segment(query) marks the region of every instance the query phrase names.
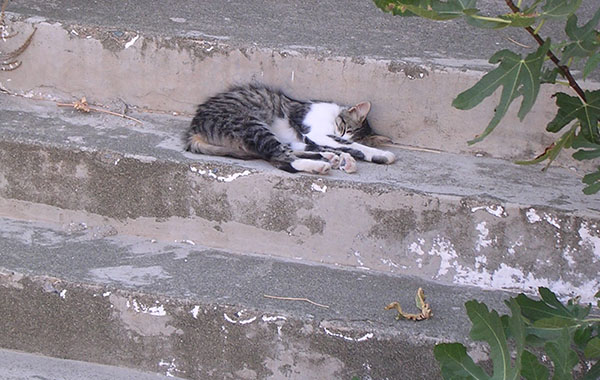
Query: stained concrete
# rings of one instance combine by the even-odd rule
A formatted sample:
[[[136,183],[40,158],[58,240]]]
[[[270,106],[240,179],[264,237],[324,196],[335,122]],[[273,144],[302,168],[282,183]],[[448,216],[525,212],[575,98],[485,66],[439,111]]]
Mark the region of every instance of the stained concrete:
[[[234,254],[184,242],[171,242],[121,235],[102,237],[92,228],[0,218],[0,305],[0,347],[159,373],[190,379],[224,378],[247,379],[333,379],[348,378],[400,379],[417,373],[425,379],[439,378],[439,370],[434,361],[432,348],[435,343],[448,340],[466,342],[472,351],[482,348],[465,341],[470,325],[464,311],[464,302],[470,299],[486,300],[489,306],[507,312],[502,302],[508,294],[483,291],[473,287],[450,287],[408,276],[391,276],[366,270],[349,270],[328,266],[306,265],[301,260],[285,261],[264,257]],[[414,309],[414,293],[422,286],[434,313],[433,319],[419,323],[395,320],[395,311],[384,311],[383,306],[398,300],[407,311]],[[306,302],[268,298],[264,296],[307,298],[321,306]]]
[[[451,108],[451,101],[459,92],[471,87],[491,66],[485,62],[498,49],[516,47],[507,37],[522,42],[515,29],[498,34],[485,31],[464,31],[461,22],[433,23],[413,18],[393,17],[378,10],[368,1],[295,4],[284,2],[273,9],[273,3],[204,2],[200,10],[182,1],[173,5],[173,15],[144,13],[145,6],[155,7],[151,1],[144,6],[118,1],[90,8],[87,4],[37,3],[11,6],[12,26],[20,35],[4,43],[7,49],[17,46],[34,27],[38,29],[29,48],[21,57],[23,63],[18,70],[0,73],[0,85],[11,93],[70,102],[85,95],[91,102],[115,105],[119,108],[135,107],[190,114],[199,102],[233,84],[257,82],[279,87],[297,98],[330,100],[346,104],[367,100],[373,103],[371,121],[377,131],[391,137],[397,143],[458,153],[483,153],[499,158],[528,159],[535,157],[556,139],[556,135],[544,132],[544,127],[554,116],[556,111],[552,94],[563,88],[542,86],[537,104],[522,122],[516,116],[518,105],[511,108],[495,134],[479,144],[468,146],[466,142],[482,132],[493,115],[497,100],[489,100],[469,112]],[[585,167],[565,153],[555,162],[559,165]],[[596,88],[596,82],[588,82],[583,87]]]
[[[153,374],[118,367],[114,367],[86,362],[52,358],[44,356],[15,351],[5,350],[0,350],[0,380],[79,380],[83,379],[106,380],[163,380],[170,379],[175,380],[179,379],[178,377]]]
[[[550,286],[563,296],[578,294],[590,302],[599,284],[599,198],[584,196],[578,172],[558,167],[543,173],[539,167],[520,167],[500,159],[398,149],[396,164],[383,166],[361,162],[355,176],[338,171],[326,176],[293,175],[277,170],[265,162],[221,159],[184,153],[179,135],[187,123],[187,118],[143,113],[134,115],[143,121],[143,125],[100,113],[84,114],[57,108],[54,103],[2,96],[0,155],[0,214],[11,217],[88,225],[103,235],[122,233],[154,239],[182,240],[235,252],[260,254],[409,275],[446,284],[476,285],[485,288],[534,292],[539,285]]]
[[[580,295],[588,302],[597,290],[600,254],[599,199],[581,194],[581,178],[588,168],[563,155],[556,163],[564,168],[518,167],[504,159],[532,158],[556,138],[541,131],[556,110],[551,95],[557,88],[543,88],[537,105],[521,124],[513,107],[498,130],[482,143],[469,148],[465,142],[484,129],[496,105],[490,100],[468,113],[450,108],[451,99],[491,68],[485,61],[497,49],[514,47],[507,37],[526,43],[516,29],[495,33],[465,31],[461,22],[437,23],[385,15],[368,1],[288,2],[172,2],[167,10],[153,1],[53,2],[32,1],[9,5],[8,24],[21,34],[0,43],[1,51],[17,47],[34,28],[38,28],[18,70],[0,73],[0,259],[0,291],[4,347],[190,378],[389,378],[440,377],[430,349],[440,340],[464,340],[476,354],[483,351],[466,340],[468,325],[461,305],[474,297],[501,308],[505,290],[533,292],[537,286],[549,286],[562,297]],[[197,103],[233,83],[260,82],[280,87],[293,96],[351,104],[365,99],[373,102],[371,121],[376,130],[393,138],[398,161],[389,167],[360,163],[357,175],[335,172],[323,177],[282,173],[263,162],[217,159],[183,153],[180,138]],[[409,305],[416,287],[424,286],[434,307],[435,319],[416,325],[398,323],[380,308],[392,299]],[[137,117],[142,124],[99,113],[83,114],[55,103],[76,101],[83,96],[98,107]],[[331,306],[327,309],[305,303],[267,299],[263,295],[274,290],[285,296],[301,294]],[[547,23],[541,32],[555,36],[561,33]],[[497,2],[484,1],[485,9]]]

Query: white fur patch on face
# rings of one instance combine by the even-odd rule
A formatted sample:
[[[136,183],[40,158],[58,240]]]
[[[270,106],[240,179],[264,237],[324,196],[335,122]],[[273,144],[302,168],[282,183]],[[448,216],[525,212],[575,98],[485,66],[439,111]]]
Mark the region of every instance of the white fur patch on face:
[[[313,103],[311,106],[303,121],[305,125],[310,126],[310,132],[308,133],[309,139],[311,135],[323,135],[334,134],[336,129],[335,120],[343,108],[338,105],[333,103]]]

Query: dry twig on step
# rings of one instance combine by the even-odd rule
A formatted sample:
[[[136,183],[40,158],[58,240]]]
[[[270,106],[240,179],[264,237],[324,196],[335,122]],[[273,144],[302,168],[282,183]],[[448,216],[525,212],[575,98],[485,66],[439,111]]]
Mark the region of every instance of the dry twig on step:
[[[5,24],[4,20],[5,14],[5,10],[9,0],[5,0],[2,5],[2,6],[0,10],[0,39],[5,40],[9,38],[11,38],[18,34],[18,32],[11,32],[10,28]]]
[[[126,115],[99,108],[90,107],[87,101],[86,97],[82,97],[79,101],[76,101],[72,103],[57,103],[57,106],[62,107],[72,107],[77,110],[83,112],[88,113],[92,111],[104,113],[134,121],[140,124],[144,124],[140,120]]]
[[[316,306],[324,308],[329,308],[329,306],[317,303],[307,298],[286,297],[274,296],[265,294],[264,297],[267,298],[282,300],[296,301],[300,301],[307,302]]]

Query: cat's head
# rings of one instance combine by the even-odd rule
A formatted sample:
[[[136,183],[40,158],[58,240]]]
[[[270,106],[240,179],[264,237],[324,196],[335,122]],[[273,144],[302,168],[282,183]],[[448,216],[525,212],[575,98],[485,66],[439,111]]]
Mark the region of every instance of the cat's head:
[[[374,134],[367,119],[367,116],[371,108],[370,102],[362,102],[352,107],[343,108],[339,115],[335,118],[336,128],[336,135],[352,141],[371,146],[376,146],[393,142],[390,138],[383,136]]]

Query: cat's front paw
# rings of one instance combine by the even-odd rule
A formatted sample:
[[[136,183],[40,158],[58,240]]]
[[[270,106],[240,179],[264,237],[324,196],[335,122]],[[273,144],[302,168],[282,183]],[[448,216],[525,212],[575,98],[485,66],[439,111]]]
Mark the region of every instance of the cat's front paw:
[[[326,162],[322,162],[317,161],[315,166],[313,166],[312,171],[315,174],[323,174],[323,175],[328,173],[332,167],[330,163]]]
[[[340,167],[341,159],[341,157],[335,153],[331,152],[321,152],[321,156],[328,160],[331,165],[331,169],[336,169]]]
[[[346,153],[341,153],[340,156],[341,161],[339,166],[340,170],[341,170],[347,173],[353,173],[357,171],[357,166],[356,161],[350,154]]]
[[[395,156],[393,153],[386,151],[382,151],[381,153],[373,156],[371,161],[374,163],[381,164],[390,164],[394,162],[395,160]]]

